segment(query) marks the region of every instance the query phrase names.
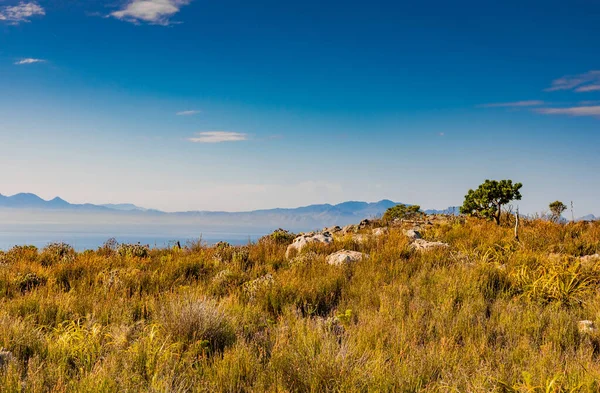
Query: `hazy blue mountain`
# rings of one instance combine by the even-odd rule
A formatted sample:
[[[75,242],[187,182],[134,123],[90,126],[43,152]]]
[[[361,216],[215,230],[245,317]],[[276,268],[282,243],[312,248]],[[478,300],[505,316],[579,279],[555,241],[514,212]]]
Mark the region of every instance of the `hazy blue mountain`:
[[[600,220],[600,217],[596,217],[595,215],[591,214],[585,216],[577,218],[576,221],[593,221]]]
[[[124,203],[122,204],[102,204],[98,206],[100,206],[114,210],[127,211],[145,211],[149,210],[129,203]]]

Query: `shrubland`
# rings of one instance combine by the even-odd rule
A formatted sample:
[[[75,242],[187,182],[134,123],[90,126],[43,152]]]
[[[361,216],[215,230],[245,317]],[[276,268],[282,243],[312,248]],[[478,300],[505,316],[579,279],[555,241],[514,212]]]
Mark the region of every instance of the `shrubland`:
[[[600,252],[600,223],[559,223],[540,220],[522,220],[519,241],[515,240],[509,217],[502,226],[477,218],[434,219],[420,231],[425,239],[446,242],[450,247],[423,251],[413,249],[400,221],[385,233],[372,237],[367,227],[360,241],[351,235],[340,236],[330,245],[310,245],[289,260],[285,258],[286,247],[294,237],[282,230],[255,243],[236,247],[223,243],[210,247],[197,242],[181,248],[150,249],[140,245],[118,245],[113,241],[94,251],[77,252],[65,244],[51,245],[42,250],[25,245],[0,253],[0,392],[454,392],[598,392],[600,388],[600,333],[595,327],[600,321],[600,260],[588,256]],[[370,257],[341,267],[326,264],[326,256],[341,249],[364,252]]]

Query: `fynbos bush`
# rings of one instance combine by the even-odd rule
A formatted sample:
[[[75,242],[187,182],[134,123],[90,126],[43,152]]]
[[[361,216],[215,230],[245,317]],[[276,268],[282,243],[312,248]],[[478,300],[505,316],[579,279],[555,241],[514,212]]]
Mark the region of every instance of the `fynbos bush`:
[[[125,257],[131,257],[144,258],[148,257],[150,249],[149,250],[149,245],[143,245],[138,243],[136,244],[120,244],[118,247],[118,252],[120,256]]]
[[[54,263],[65,262],[71,262],[75,260],[76,255],[75,251],[73,247],[63,242],[57,243],[51,243],[46,246],[42,251],[40,257],[42,265],[48,266]]]

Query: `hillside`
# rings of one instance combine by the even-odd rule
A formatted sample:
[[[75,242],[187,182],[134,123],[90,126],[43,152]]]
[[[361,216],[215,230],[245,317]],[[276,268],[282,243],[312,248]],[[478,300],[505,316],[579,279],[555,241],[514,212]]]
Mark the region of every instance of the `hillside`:
[[[98,250],[79,253],[60,243],[41,250],[21,246],[0,254],[0,392],[30,391],[149,392],[163,391],[232,392],[362,392],[366,391],[439,392],[596,392],[600,378],[598,316],[600,270],[600,223],[559,224],[523,219],[519,243],[513,239],[512,222],[500,227],[473,219],[431,217],[421,223],[396,223],[389,227],[377,221],[316,234],[298,238],[282,230],[246,246],[187,244],[183,248],[151,249],[138,245],[107,244]]]

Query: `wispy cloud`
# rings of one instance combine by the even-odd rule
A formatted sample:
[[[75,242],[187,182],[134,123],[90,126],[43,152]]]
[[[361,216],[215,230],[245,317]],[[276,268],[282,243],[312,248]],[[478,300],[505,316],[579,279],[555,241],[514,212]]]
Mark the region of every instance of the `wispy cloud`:
[[[0,21],[3,21],[13,25],[16,25],[23,22],[30,22],[30,18],[34,16],[41,16],[45,15],[45,11],[38,3],[34,2],[21,2],[17,5],[13,6],[6,6],[0,7]]]
[[[199,110],[184,110],[186,111],[181,111],[176,113],[177,116],[188,116],[195,115],[201,113],[201,111]]]
[[[247,134],[243,133],[232,132],[224,131],[207,131],[205,132],[200,132],[196,133],[194,137],[188,138],[188,141],[196,143],[214,143],[231,142],[244,141],[248,139]]]
[[[538,108],[534,109],[534,111],[541,114],[550,115],[557,115],[582,116],[587,116],[600,117],[600,105],[596,105],[594,106],[582,106],[559,108]]]
[[[13,63],[16,65],[25,65],[39,63],[44,63],[47,61],[43,59],[29,58],[25,58]]]
[[[572,90],[576,92],[587,92],[600,90],[600,70],[593,70],[591,71],[577,75],[570,75],[562,77],[553,81],[551,87],[544,90],[549,92],[553,91],[568,90]]]
[[[478,105],[477,107],[482,108],[489,108],[512,107],[527,107],[544,105],[545,103],[544,101],[538,100],[525,100],[527,101],[522,101],[502,103],[495,103]]]
[[[180,11],[181,7],[189,4],[192,0],[131,0],[123,9],[109,14],[118,19],[134,23],[146,22],[146,23],[162,25],[166,26],[172,23],[170,18]]]

